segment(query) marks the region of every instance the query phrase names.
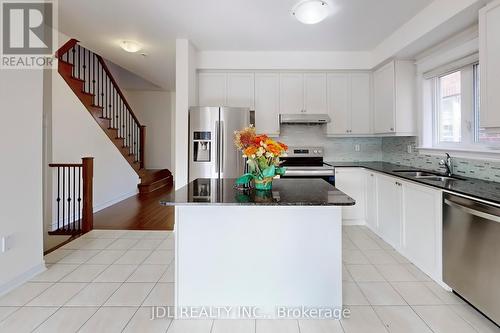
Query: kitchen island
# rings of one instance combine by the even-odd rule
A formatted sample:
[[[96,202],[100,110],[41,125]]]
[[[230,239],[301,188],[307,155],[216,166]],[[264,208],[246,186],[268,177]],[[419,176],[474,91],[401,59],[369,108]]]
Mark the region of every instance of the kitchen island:
[[[354,200],[322,179],[274,179],[272,191],[257,191],[253,189],[236,189],[234,179],[196,179],[160,202],[164,205],[175,205],[175,304],[177,317],[195,317],[200,312],[223,308],[225,317],[277,318],[291,315],[290,310],[300,317],[301,310],[308,309],[322,311],[317,317],[328,317],[331,312],[342,308],[341,206],[354,205]]]

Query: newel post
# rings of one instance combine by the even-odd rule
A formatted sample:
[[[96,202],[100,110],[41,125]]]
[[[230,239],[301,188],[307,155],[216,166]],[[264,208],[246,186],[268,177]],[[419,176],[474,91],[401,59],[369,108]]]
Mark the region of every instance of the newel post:
[[[83,219],[82,228],[82,233],[90,232],[93,228],[93,163],[94,157],[83,157],[82,162],[83,193],[82,221]]]
[[[145,166],[145,146],[146,130],[146,126],[142,125],[140,127],[140,147],[139,145],[140,152],[139,150],[140,156],[139,155],[140,160],[140,168],[144,168]]]

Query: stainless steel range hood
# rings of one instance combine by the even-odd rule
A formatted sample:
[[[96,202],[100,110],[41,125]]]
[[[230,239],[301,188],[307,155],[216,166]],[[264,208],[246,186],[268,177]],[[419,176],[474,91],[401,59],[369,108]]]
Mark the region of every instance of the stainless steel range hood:
[[[323,124],[331,122],[331,118],[326,114],[308,114],[304,113],[302,114],[280,114],[280,123],[283,124]]]

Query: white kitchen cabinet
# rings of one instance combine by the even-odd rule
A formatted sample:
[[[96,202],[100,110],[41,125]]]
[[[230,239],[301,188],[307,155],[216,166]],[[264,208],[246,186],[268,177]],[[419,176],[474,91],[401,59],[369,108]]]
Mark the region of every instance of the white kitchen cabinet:
[[[350,78],[348,73],[333,73],[328,75],[328,81],[327,85],[328,89],[328,113],[332,121],[327,126],[327,134],[349,134],[351,127],[350,96]]]
[[[392,61],[378,69],[374,73],[374,132],[378,134],[403,134],[408,135],[416,133],[416,127],[415,96],[416,92],[415,77],[415,67],[412,61],[401,61]]]
[[[304,82],[302,73],[280,73],[280,113],[289,114],[294,114],[301,113],[305,112],[304,101]]]
[[[402,183],[397,179],[382,175],[376,175],[377,189],[377,209],[378,231],[379,235],[388,243],[396,249],[401,249],[402,213]]]
[[[497,0],[490,3],[479,11],[479,52],[481,71],[481,101],[480,126],[489,129],[500,129],[500,68],[500,0]]]
[[[356,202],[354,206],[347,206],[342,208],[342,219],[344,224],[354,225],[357,224],[365,224],[365,174],[363,169],[357,168],[335,168],[335,186],[340,190],[353,198]]]
[[[327,83],[328,89],[328,113],[333,120],[327,127],[327,134],[336,135],[371,134],[371,96],[370,73],[332,73],[328,75]]]
[[[256,127],[259,133],[263,133],[271,136],[275,136],[279,135],[280,128],[279,123],[279,93],[280,79],[278,73],[255,73],[255,117]]]
[[[402,215],[403,229],[402,252],[408,259],[423,271],[429,275],[439,280],[441,279],[441,247],[442,225],[442,193],[438,190],[424,186],[408,182],[402,182],[402,201],[403,211]]]
[[[366,217],[366,221],[367,225],[372,231],[377,232],[378,228],[377,209],[377,204],[378,200],[377,193],[377,179],[374,172],[368,170],[366,173]]]
[[[307,113],[316,114],[323,114],[327,113],[327,77],[326,73],[304,73],[304,108]]]
[[[227,73],[227,96],[226,105],[230,107],[247,107],[254,110],[254,73]]]
[[[351,79],[350,86],[351,94],[350,98],[351,104],[351,130],[350,134],[371,134],[371,81],[371,77],[369,73],[353,73],[350,75]]]
[[[226,106],[226,91],[227,77],[226,73],[208,73],[202,72],[198,74],[198,100],[200,106]]]

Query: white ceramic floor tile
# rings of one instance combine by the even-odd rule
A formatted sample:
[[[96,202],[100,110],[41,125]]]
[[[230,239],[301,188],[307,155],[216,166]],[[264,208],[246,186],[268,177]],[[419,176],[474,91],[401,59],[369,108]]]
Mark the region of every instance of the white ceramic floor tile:
[[[432,279],[413,264],[403,264],[404,267],[415,277],[417,281],[423,281],[421,282],[428,281],[432,281]]]
[[[174,306],[174,292],[175,292],[173,283],[159,283],[155,285],[153,289],[144,302],[143,306]]]
[[[496,325],[486,318],[472,307],[466,304],[460,304],[456,305],[450,305],[449,307],[463,319],[466,321],[480,333],[499,333],[500,329]]]
[[[471,333],[476,332],[469,324],[459,316],[450,308],[446,305],[437,305],[435,306],[413,306],[413,308],[417,313],[435,333]]]
[[[353,250],[357,249],[357,248],[353,242],[349,239],[343,239],[342,242],[342,249],[345,250]]]
[[[299,320],[300,333],[342,333],[344,332],[342,328],[339,320]]]
[[[444,304],[465,304],[465,302],[457,296],[450,291],[450,292],[434,282],[423,282],[423,284],[429,288]]]
[[[60,282],[91,282],[101,273],[109,266],[106,265],[83,264],[70,273],[60,280]]]
[[[101,251],[98,250],[77,250],[72,253],[66,256],[59,261],[59,263],[72,264],[79,264],[83,263],[87,261],[91,258],[96,255]]]
[[[0,322],[0,332],[25,333],[29,333],[42,323],[54,313],[58,308],[56,307],[23,307],[7,317],[4,321]]]
[[[96,239],[92,239],[81,247],[81,249],[90,250],[99,250],[106,249],[109,245],[115,241],[114,239],[104,238],[98,238]]]
[[[167,269],[163,275],[160,279],[159,282],[164,282],[162,283],[171,282],[175,282],[175,266],[174,264],[170,264]]]
[[[342,288],[343,290],[343,304],[346,305],[369,305],[368,301],[363,294],[356,283],[352,282],[343,282]]]
[[[137,265],[143,263],[144,261],[152,252],[151,250],[128,250],[125,254],[117,260],[114,264],[122,265],[123,264],[133,264]]]
[[[384,324],[387,330],[391,333],[432,333],[432,332],[422,319],[408,306],[375,306],[374,309]]]
[[[388,252],[398,263],[403,264],[410,264],[411,262],[403,256],[400,254],[395,250],[389,250]]]
[[[79,333],[98,333],[96,332],[115,333],[121,332],[125,327],[136,311],[138,309],[135,307],[101,307],[81,328]]]
[[[349,318],[345,318],[341,319],[341,324],[345,332],[346,333],[387,333],[386,329],[374,311],[371,306],[349,306],[350,314]]]
[[[41,294],[28,303],[27,306],[61,306],[74,296],[81,290],[86,286],[86,283],[55,283]]]
[[[31,281],[44,282],[56,282],[58,281],[71,272],[76,269],[80,265],[74,264],[60,264],[58,263],[53,265],[48,266],[46,270],[31,279]]]
[[[387,281],[403,282],[407,281],[412,282],[418,280],[402,265],[396,264],[398,265],[375,265],[376,268],[382,275]]]
[[[299,333],[299,328],[297,320],[256,320],[256,333]]]
[[[122,256],[124,255],[126,251],[124,250],[103,250],[95,256],[90,259],[85,263],[88,264],[112,264]]]
[[[155,239],[140,239],[132,248],[132,249],[139,250],[153,250],[157,248],[159,248],[158,247],[162,241],[163,240]]]
[[[343,262],[346,264],[369,264],[368,260],[363,254],[360,250],[344,250],[342,253]]]
[[[345,266],[346,265],[342,265],[342,280],[345,281],[351,282],[354,281],[352,277]]]
[[[140,265],[127,280],[127,282],[158,282],[158,281],[166,270],[168,266],[166,265]]]
[[[36,329],[33,333],[44,333],[67,332],[77,332],[80,327],[99,309],[97,308],[86,307],[88,308],[61,308]]]
[[[212,329],[211,333],[232,333],[236,332],[241,333],[255,333],[255,320],[214,320]]]
[[[363,252],[364,254],[367,258],[370,263],[375,264],[398,264],[398,262],[385,250],[364,250]]]
[[[175,256],[174,251],[166,250],[156,250],[151,253],[146,259],[143,263],[146,264],[154,264],[167,265],[171,263]]]
[[[100,275],[95,278],[94,282],[123,282],[127,280],[129,276],[133,273],[138,266],[136,265],[111,265],[103,271]]]
[[[364,250],[377,249],[381,249],[381,247],[373,240],[368,238],[366,239],[353,239],[351,238],[353,242],[359,249]]]
[[[91,239],[82,237],[80,237],[62,246],[61,249],[73,249],[75,250],[80,249],[85,246],[85,245],[91,241]]]
[[[92,238],[111,238],[115,239],[120,237],[124,235],[128,231],[124,230],[111,230],[99,229],[95,229],[90,232],[93,233]]]
[[[213,321],[211,320],[173,320],[167,332],[168,333],[210,333],[212,327]]]
[[[39,295],[52,285],[52,283],[31,282],[27,282],[13,290],[7,294],[0,298],[0,306],[22,306],[24,305]]]
[[[0,306],[0,322],[2,321],[10,315],[21,308],[22,307],[6,306]]]
[[[168,238],[169,237],[169,233],[165,231],[149,231],[145,233],[144,239],[159,239],[164,240]]]
[[[154,283],[123,283],[120,287],[106,302],[103,306],[140,306],[154,287]]]
[[[110,250],[128,250],[133,246],[139,241],[137,239],[121,238],[116,240],[112,243],[105,249]]]
[[[443,302],[428,288],[420,282],[393,282],[391,283],[396,290],[405,300],[408,304],[413,305],[434,305],[443,304]]]
[[[354,281],[362,282],[375,281],[385,281],[384,277],[377,271],[373,265],[345,265],[348,271],[352,277]]]
[[[138,310],[124,329],[123,333],[141,333],[145,332],[150,333],[165,333],[171,322],[171,319],[167,318],[156,318],[152,320],[152,307],[142,307],[138,309]]]
[[[158,247],[159,250],[174,250],[175,248],[175,239],[171,237],[170,237],[165,240],[161,242],[161,243]]]
[[[68,255],[74,252],[74,250],[66,249],[58,249],[54,251],[53,251],[48,254],[44,256],[44,260],[46,264],[49,264],[56,263],[63,258]]]
[[[120,238],[125,239],[140,239],[144,238],[147,232],[146,231],[134,230],[132,231],[128,231],[124,233],[120,236]]]
[[[90,283],[64,305],[66,307],[70,306],[72,307],[77,306],[81,307],[86,306],[100,306],[106,302],[109,297],[120,287],[121,283]]]
[[[395,291],[389,283],[385,282],[360,282],[358,285],[362,292],[366,297],[371,305],[407,305],[403,298]]]

